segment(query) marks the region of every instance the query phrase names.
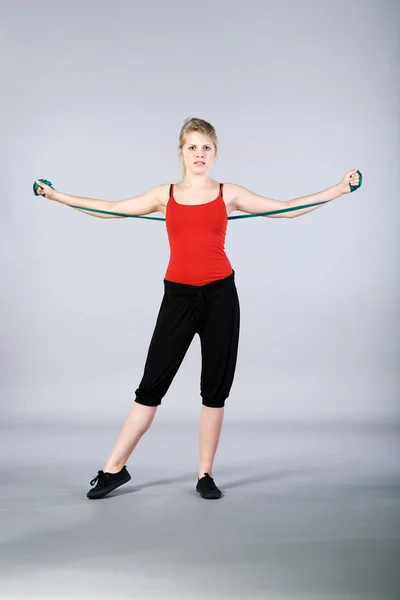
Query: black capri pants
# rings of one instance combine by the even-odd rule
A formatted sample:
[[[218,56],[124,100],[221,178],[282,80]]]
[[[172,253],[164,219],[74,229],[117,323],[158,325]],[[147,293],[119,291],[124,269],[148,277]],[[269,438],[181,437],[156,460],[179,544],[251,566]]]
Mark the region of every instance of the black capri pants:
[[[196,333],[200,336],[202,364],[200,382],[200,391],[203,406],[222,408],[229,395],[235,373],[238,349],[240,318],[240,306],[233,273],[227,277],[201,286],[197,286],[172,282],[164,279],[164,292],[155,327],[149,347],[142,379],[136,392],[135,401],[143,405],[154,406],[160,405],[162,399],[167,392]]]

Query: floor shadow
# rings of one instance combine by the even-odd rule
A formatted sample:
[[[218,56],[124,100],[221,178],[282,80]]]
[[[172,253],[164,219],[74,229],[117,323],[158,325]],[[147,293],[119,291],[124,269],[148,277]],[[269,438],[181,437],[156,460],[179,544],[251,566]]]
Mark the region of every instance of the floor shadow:
[[[124,487],[119,488],[105,497],[104,499],[112,497],[119,495],[124,495],[136,493],[142,490],[149,488],[177,483],[185,481],[193,481],[193,473],[184,475],[164,478],[146,482],[142,484],[129,484]]]
[[[283,480],[293,476],[304,475],[308,475],[322,470],[318,469],[304,469],[302,473],[298,468],[292,469],[274,471],[269,471],[261,473],[254,473],[244,477],[240,477],[232,481],[224,482],[224,475],[225,469],[219,470],[218,480],[218,484],[223,490],[227,490],[237,488],[244,487],[250,484],[270,481]],[[197,477],[193,477],[193,473],[183,475],[158,479],[141,484],[132,484],[116,490],[105,497],[104,499],[111,498],[120,495],[126,495],[140,492],[142,490],[154,487],[183,482],[189,482],[195,485]],[[229,471],[233,470],[238,471],[238,468],[234,469],[229,469]],[[216,481],[217,484],[217,477],[215,477]]]

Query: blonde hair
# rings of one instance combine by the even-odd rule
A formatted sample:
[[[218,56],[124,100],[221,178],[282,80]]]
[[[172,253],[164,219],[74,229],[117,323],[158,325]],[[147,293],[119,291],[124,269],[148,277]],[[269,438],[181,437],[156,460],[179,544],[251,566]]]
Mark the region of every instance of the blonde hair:
[[[181,129],[179,137],[179,150],[181,150],[186,141],[186,137],[189,133],[194,132],[198,132],[209,137],[212,141],[215,147],[215,155],[217,155],[218,147],[218,141],[215,129],[210,123],[204,120],[197,118],[191,117],[186,119]],[[183,160],[183,178],[186,172],[186,168]]]

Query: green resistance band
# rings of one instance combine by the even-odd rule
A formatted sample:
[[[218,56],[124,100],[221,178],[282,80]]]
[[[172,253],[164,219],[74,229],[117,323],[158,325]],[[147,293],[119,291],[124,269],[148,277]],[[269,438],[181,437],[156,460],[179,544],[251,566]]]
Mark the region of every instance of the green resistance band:
[[[326,202],[321,202],[299,206],[278,210],[262,213],[233,216],[228,217],[228,220],[232,220],[257,217],[274,215],[298,210],[321,205],[331,201],[324,201]],[[160,217],[153,217],[137,215],[131,215],[120,213],[100,210],[77,206],[72,208],[98,213],[127,218],[137,218],[160,221],[164,221],[167,219]],[[359,184],[354,186],[350,183],[350,191],[353,192],[359,188],[362,184],[362,175],[360,171],[357,171],[360,177]],[[38,180],[53,188],[54,189],[50,181],[43,179]],[[39,195],[37,191],[38,185],[35,181],[33,188],[35,195]]]

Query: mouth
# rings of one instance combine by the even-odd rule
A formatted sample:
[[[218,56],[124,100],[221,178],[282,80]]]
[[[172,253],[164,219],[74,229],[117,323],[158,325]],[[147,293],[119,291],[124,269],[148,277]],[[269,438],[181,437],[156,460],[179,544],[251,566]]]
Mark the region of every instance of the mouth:
[[[194,164],[197,166],[204,166],[205,164],[205,162],[203,161],[196,161]]]

